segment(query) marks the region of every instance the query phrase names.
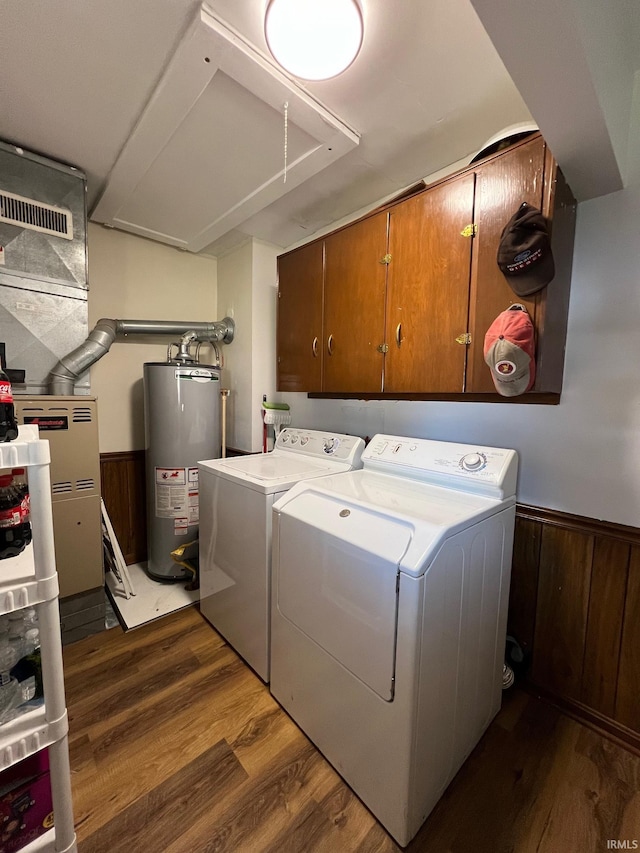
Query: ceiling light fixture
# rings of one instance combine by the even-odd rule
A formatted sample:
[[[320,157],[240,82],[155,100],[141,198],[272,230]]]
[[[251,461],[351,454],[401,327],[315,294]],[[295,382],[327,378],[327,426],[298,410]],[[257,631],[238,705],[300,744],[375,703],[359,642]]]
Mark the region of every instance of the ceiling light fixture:
[[[296,77],[307,80],[327,80],[341,73],[352,64],[360,50],[363,38],[363,18],[357,0],[269,0],[265,16],[265,35],[269,49],[276,61],[287,71]]]

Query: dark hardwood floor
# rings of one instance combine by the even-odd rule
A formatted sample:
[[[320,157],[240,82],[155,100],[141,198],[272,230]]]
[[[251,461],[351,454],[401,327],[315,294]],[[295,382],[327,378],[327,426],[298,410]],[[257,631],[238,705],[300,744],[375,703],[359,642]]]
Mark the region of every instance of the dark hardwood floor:
[[[64,648],[75,820],[80,853],[261,853],[268,850],[283,853],[384,853],[401,850],[269,694],[265,686],[193,607],[126,634],[119,627]],[[414,853],[595,853],[613,848],[612,841],[640,842],[640,758],[569,718],[550,705],[517,689],[506,693],[503,708],[407,851]]]

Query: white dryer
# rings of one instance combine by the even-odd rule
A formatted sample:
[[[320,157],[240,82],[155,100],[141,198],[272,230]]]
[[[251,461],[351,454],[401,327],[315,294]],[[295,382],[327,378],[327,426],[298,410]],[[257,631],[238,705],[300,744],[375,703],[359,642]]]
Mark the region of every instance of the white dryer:
[[[269,679],[272,504],[296,482],[360,468],[364,443],[361,438],[333,433],[290,428],[280,431],[273,451],[268,453],[199,462],[200,507],[199,552],[201,612],[265,682]]]
[[[362,456],[364,469],[296,485],[274,505],[271,692],[392,835],[403,847],[411,840],[500,707],[515,510],[517,455],[512,450],[376,435]]]

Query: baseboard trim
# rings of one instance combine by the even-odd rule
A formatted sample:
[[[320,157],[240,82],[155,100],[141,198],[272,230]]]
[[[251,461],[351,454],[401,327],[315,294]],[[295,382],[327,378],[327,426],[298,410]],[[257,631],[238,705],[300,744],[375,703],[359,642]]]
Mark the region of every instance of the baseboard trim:
[[[618,723],[583,704],[578,701],[559,696],[536,685],[532,682],[525,682],[520,685],[524,689],[555,706],[569,717],[587,726],[613,742],[640,756],[640,734]]]

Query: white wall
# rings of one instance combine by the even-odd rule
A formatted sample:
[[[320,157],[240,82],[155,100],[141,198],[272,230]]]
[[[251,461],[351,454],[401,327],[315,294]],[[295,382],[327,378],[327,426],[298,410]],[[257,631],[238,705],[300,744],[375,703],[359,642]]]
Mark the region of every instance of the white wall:
[[[640,527],[640,133],[636,127],[632,136],[630,183],[625,190],[579,205],[562,399],[558,406],[430,402],[309,400],[302,394],[281,394],[291,405],[294,425],[336,430],[370,436],[377,432],[512,447],[520,453],[519,502]]]
[[[89,326],[91,330],[99,318],[202,321],[214,321],[222,318],[217,311],[217,263],[215,259],[196,256],[170,247],[90,223],[88,234],[89,272]],[[163,342],[145,343],[114,342],[109,352],[91,368],[91,393],[98,397],[100,452],[124,451],[144,448],[144,427],[142,375],[144,361],[165,361],[168,338]]]
[[[629,12],[626,4],[610,3],[603,4],[595,0],[577,0],[576,6],[579,10],[580,34],[584,43],[595,90],[605,118],[613,149],[626,185],[628,177],[628,136],[633,94],[634,71],[638,48],[634,41],[632,32],[629,28]]]
[[[253,240],[253,270],[252,285],[254,310],[252,320],[252,361],[253,389],[252,408],[260,411],[263,394],[270,400],[274,400],[276,384],[276,319],[277,297],[277,256],[282,250],[270,244]],[[259,418],[253,416],[251,421],[252,427],[252,436],[251,447],[255,452],[262,447],[262,425]]]
[[[262,434],[261,407],[263,394],[267,394],[268,399],[273,399],[275,390],[275,346],[277,289],[276,284],[276,258],[281,249],[257,240],[252,240],[218,259],[218,305],[221,316],[230,316],[236,321],[236,335],[232,344],[224,349],[225,367],[223,374],[223,386],[229,388],[227,428],[227,446],[240,450],[258,452],[262,446]]]
[[[227,405],[227,444],[231,447],[241,449],[251,449],[250,405],[252,390],[252,341],[251,336],[253,311],[251,282],[252,272],[252,245],[250,241],[218,259],[218,304],[221,315],[233,318],[236,324],[234,341],[224,351],[224,368],[222,376],[223,387],[230,389]]]

